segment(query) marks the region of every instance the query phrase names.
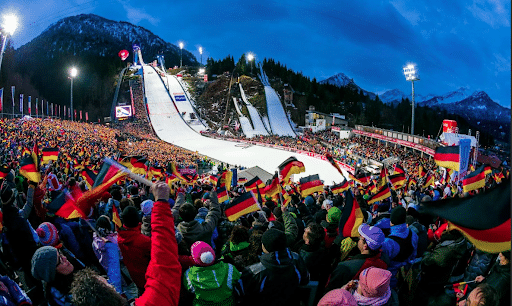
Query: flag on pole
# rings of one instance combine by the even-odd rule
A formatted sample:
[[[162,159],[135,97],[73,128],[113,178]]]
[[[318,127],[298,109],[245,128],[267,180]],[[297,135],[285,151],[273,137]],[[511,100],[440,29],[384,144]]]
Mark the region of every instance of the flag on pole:
[[[261,188],[262,190],[265,186],[265,183],[261,181],[258,176],[255,176],[255,177],[244,184],[246,191],[252,191],[256,189],[257,188]]]
[[[80,119],[81,121],[82,119],[82,111],[81,109],[79,113]]]
[[[301,196],[305,198],[306,197],[311,194],[315,192],[322,192],[323,190],[323,184],[321,180],[319,178],[318,174],[314,174],[316,175],[309,175],[311,176],[301,178],[299,181],[301,193]]]
[[[439,147],[435,149],[434,159],[437,165],[443,167],[453,169],[459,172],[460,166],[460,146],[447,146],[445,147]]]
[[[346,203],[342,210],[342,214],[339,223],[340,234],[344,237],[359,237],[358,228],[364,222],[364,217],[360,207],[356,199],[353,195],[351,191],[346,193]]]
[[[263,190],[265,195],[272,198],[274,195],[278,194],[279,190],[279,177],[277,171],[276,171],[273,177],[270,181],[264,188]]]
[[[93,188],[97,175],[91,170],[86,167],[82,170],[81,174],[89,190],[90,190]]]
[[[23,115],[23,96],[25,95],[21,94],[20,95],[20,102],[19,109],[21,114]]]
[[[372,196],[371,199],[368,200],[368,204],[372,204],[376,202],[379,202],[387,198],[391,197],[391,193],[390,189],[386,184],[385,186],[378,190],[377,193]]]
[[[41,175],[37,167],[37,161],[34,161],[34,159],[33,155],[27,155],[21,159],[19,173],[23,176],[29,180],[34,182],[39,183],[41,179]]]
[[[88,123],[89,118],[88,117],[88,112],[85,112],[86,123],[87,121]]]
[[[485,176],[484,166],[482,165],[479,169],[473,172],[466,176],[463,180],[463,192],[468,192],[474,190],[476,190],[485,186],[485,182],[486,174]]]
[[[333,185],[331,188],[331,192],[334,194],[338,194],[347,190],[349,190],[350,186],[347,180],[345,178],[344,181],[342,183]]]
[[[77,206],[77,200],[81,195],[81,191],[74,191],[72,194],[68,189],[64,189],[54,200],[47,205],[47,208],[49,212],[66,219],[81,218],[85,217],[87,215]]]
[[[216,191],[217,191],[217,195],[218,201],[219,203],[223,203],[228,200],[229,200],[229,197],[227,192],[226,187],[218,187]]]
[[[2,111],[3,107],[3,88],[1,88],[0,91],[0,112]]]
[[[35,104],[36,118],[38,115],[38,98],[36,98]]]
[[[335,167],[338,172],[344,177],[345,177],[342,171],[339,166],[334,159],[330,153],[328,153],[325,155],[327,159],[331,164],[334,168]],[[334,121],[334,115],[333,117],[333,123]]]
[[[15,102],[15,86],[11,86],[11,90],[12,106],[12,110],[14,116]]]
[[[477,248],[485,252],[492,253],[497,253],[507,251],[511,249],[511,227],[510,204],[510,182],[509,181],[497,185],[492,189],[474,196],[463,198],[455,198],[436,201],[424,202],[420,203],[419,213],[425,213],[443,218],[449,221],[448,228],[459,230]]]
[[[404,174],[405,176],[405,171],[401,165],[400,164],[396,164],[394,168],[394,170],[393,174]]]
[[[59,148],[53,147],[55,148],[43,148],[42,151],[43,156],[42,159],[41,163],[44,164],[48,163],[51,160],[57,161],[58,157],[60,151]]]
[[[31,96],[28,96],[28,114],[30,117],[31,113]]]
[[[122,224],[119,213],[115,205],[112,205],[112,220],[115,225],[117,228],[121,228],[122,226]]]
[[[229,221],[236,221],[239,217],[250,213],[256,211],[260,209],[255,194],[252,192],[245,192],[235,199],[229,203],[225,205],[225,213]]]
[[[397,190],[401,188],[405,185],[406,181],[406,179],[405,175],[401,174],[397,174],[388,176],[388,177],[389,182],[392,184],[394,190]]]
[[[47,99],[46,104],[46,115],[49,116],[49,102]]]
[[[289,182],[291,175],[300,173],[305,172],[305,168],[304,164],[296,159],[296,158],[292,156],[286,160],[278,166],[279,170],[279,174],[282,176],[282,180],[286,185]]]

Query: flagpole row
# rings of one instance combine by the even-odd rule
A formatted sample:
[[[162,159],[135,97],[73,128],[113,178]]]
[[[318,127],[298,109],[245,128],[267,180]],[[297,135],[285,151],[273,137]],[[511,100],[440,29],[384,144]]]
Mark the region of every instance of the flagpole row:
[[[154,183],[134,173],[124,166],[109,158],[104,158],[103,161],[119,169],[124,173],[125,173],[131,178],[139,182],[148,186],[153,187]]]

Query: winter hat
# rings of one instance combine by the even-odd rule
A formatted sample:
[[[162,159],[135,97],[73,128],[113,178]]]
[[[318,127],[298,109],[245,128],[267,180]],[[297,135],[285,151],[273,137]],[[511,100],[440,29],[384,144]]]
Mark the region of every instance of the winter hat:
[[[278,219],[282,217],[282,211],[280,207],[275,207],[273,210],[273,215],[274,215],[276,219]]]
[[[329,209],[327,213],[327,221],[332,224],[337,224],[341,218],[342,212],[339,208],[335,207],[333,207]]]
[[[314,205],[315,201],[313,197],[310,195],[305,198],[305,202],[306,206],[309,206]]]
[[[210,245],[205,242],[201,241],[196,241],[191,247],[191,254],[193,259],[196,264],[203,266],[208,266],[214,263],[215,259],[215,253],[213,249]]]
[[[140,205],[142,211],[145,216],[147,216],[151,215],[152,210],[154,203],[154,201],[150,200],[144,200]]]
[[[344,289],[334,289],[325,294],[318,303],[318,306],[357,306],[357,302],[353,296],[350,292]]]
[[[361,272],[359,279],[359,286],[361,287],[362,295],[369,298],[382,297],[390,294],[390,281],[392,273],[390,271],[374,267],[369,267]]]
[[[404,207],[403,206],[399,206],[397,207],[396,207],[392,210],[390,218],[390,222],[394,225],[404,224],[406,220],[406,211]]]
[[[340,248],[340,253],[341,253],[340,257],[340,261],[342,261],[349,255],[352,250],[357,244],[351,237],[347,237],[341,241]]]
[[[210,199],[210,193],[209,192],[205,192],[202,197],[203,201],[205,199]]]
[[[32,257],[31,264],[31,272],[33,277],[39,280],[47,282],[52,282],[55,278],[57,263],[58,253],[56,248],[52,246],[43,246],[36,250],[36,251]]]
[[[206,217],[209,212],[209,209],[205,207],[200,207],[197,212],[195,219],[201,219],[205,220]]]
[[[270,228],[263,234],[261,239],[262,243],[266,250],[270,253],[277,251],[286,249],[287,242],[285,233],[282,231],[274,228]]]
[[[52,223],[48,222],[44,222],[40,224],[36,230],[37,235],[38,234],[41,244],[45,246],[52,246],[56,247],[59,242],[59,236],[57,228]]]
[[[384,234],[380,228],[374,226],[370,226],[367,224],[363,224],[358,227],[358,231],[361,236],[364,237],[368,246],[371,250],[376,250],[380,249],[385,239],[385,235]]]
[[[125,207],[121,215],[121,219],[123,224],[127,227],[132,228],[137,227],[139,223],[139,216],[138,212],[136,208],[132,206],[128,206],[126,207]]]

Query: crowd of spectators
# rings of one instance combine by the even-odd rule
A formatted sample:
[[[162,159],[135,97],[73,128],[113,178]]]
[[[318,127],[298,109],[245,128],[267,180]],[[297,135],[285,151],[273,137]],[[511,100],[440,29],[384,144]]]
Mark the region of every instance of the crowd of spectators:
[[[123,133],[128,139],[121,140],[119,131],[98,125],[55,120],[1,120],[0,126],[3,142],[0,150],[4,172],[0,193],[3,217],[2,251],[0,255],[0,296],[7,305],[232,305],[306,305],[310,293],[317,305],[454,305],[457,301],[465,305],[510,305],[510,251],[493,254],[478,250],[458,231],[446,226],[446,220],[420,213],[418,206],[425,201],[464,196],[456,183],[454,191],[439,181],[441,173],[420,156],[400,156],[408,179],[414,178],[418,182],[393,192],[388,199],[369,205],[366,186],[355,186],[348,192],[334,195],[328,186],[304,198],[290,189],[291,201],[286,207],[270,197],[263,198],[258,211],[243,215],[234,220],[228,219],[226,208],[246,191],[244,185],[232,186],[228,200],[220,203],[215,189],[206,175],[192,183],[175,182],[170,185],[160,181],[150,188],[126,177],[96,196],[78,204],[86,216],[65,219],[56,215],[52,209],[68,193],[75,197],[89,188],[79,172],[65,166],[77,160],[98,170],[102,157],[117,157],[120,153],[145,155],[152,163],[174,161],[186,163],[202,158],[198,155],[133,133]],[[20,174],[20,158],[26,148],[32,149],[35,143],[39,148],[58,147],[60,152],[57,160],[40,166],[41,182],[30,182]],[[353,230],[357,233],[344,237],[344,207],[353,203],[353,197],[361,208],[364,222]],[[294,145],[292,139],[269,138],[267,143],[304,148],[334,141],[329,135],[318,136],[307,134]],[[343,145],[354,144],[360,155],[376,150],[386,153],[386,148],[365,139],[353,139]],[[436,176],[439,184],[421,187],[425,177],[419,173],[420,166]],[[462,281],[473,281],[465,293],[457,293],[448,285]],[[492,179],[488,179],[485,190],[496,184]],[[375,146],[366,152],[365,145]]]

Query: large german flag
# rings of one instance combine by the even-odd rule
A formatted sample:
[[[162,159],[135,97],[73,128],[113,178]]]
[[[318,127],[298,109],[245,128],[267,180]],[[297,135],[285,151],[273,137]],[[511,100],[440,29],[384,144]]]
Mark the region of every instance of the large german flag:
[[[43,148],[42,151],[43,156],[42,159],[41,163],[44,164],[48,163],[50,160],[54,160],[55,162],[58,158],[59,152],[60,151],[59,148]]]
[[[321,180],[319,178],[318,174],[314,174],[316,175],[312,175],[300,179],[299,184],[300,184],[301,196],[305,198],[306,197],[311,194],[315,192],[322,192],[323,190],[323,184]]]
[[[459,172],[460,161],[460,157],[459,146],[448,146],[446,147],[439,147],[435,149],[434,159],[437,165],[443,167],[453,169]]]
[[[241,216],[256,211],[260,209],[256,198],[253,192],[245,192],[231,202],[225,205],[225,213],[229,221],[233,221],[237,220]]]
[[[359,237],[358,228],[364,221],[364,217],[360,207],[354,196],[352,194],[350,191],[346,193],[346,203],[342,210],[342,214],[339,223],[340,233],[345,237]]]
[[[397,174],[388,176],[388,177],[389,182],[392,184],[394,190],[397,190],[401,188],[405,185],[406,181],[406,178],[404,174]]]
[[[345,179],[342,183],[336,184],[332,186],[331,187],[331,192],[334,194],[338,194],[345,191],[349,190],[350,186],[347,180]]]
[[[511,249],[510,188],[510,181],[507,180],[505,183],[498,185],[491,190],[468,198],[455,198],[437,201],[425,202],[421,202],[419,210],[422,213],[427,213],[434,216],[438,216],[449,221],[449,229],[456,229],[465,235],[476,248],[489,253],[494,253],[503,252]]]
[[[39,183],[41,179],[41,175],[34,160],[32,155],[24,155],[26,156],[22,158],[20,162],[20,166],[19,173],[23,176],[29,180],[33,182]]]
[[[286,160],[278,166],[279,170],[279,174],[282,176],[282,180],[286,185],[289,182],[291,175],[300,173],[305,172],[305,167],[303,163],[299,161],[294,157],[292,156]]]
[[[390,189],[386,184],[385,186],[378,190],[376,194],[371,197],[372,198],[368,200],[368,204],[373,204],[373,203],[381,201],[387,198],[391,197],[391,193]]]
[[[253,191],[257,189],[255,188],[259,188],[263,190],[264,186],[265,188],[265,183],[261,181],[258,176],[256,176],[244,184],[246,191]]]
[[[485,175],[484,166],[481,166],[479,169],[473,172],[466,176],[463,180],[463,192],[467,192],[481,188],[485,186],[485,180],[486,176]]]
[[[94,181],[93,188],[97,187],[107,182],[111,179],[118,174],[123,172],[121,167],[119,167],[113,164],[110,164],[106,162],[104,162],[99,172]]]
[[[87,215],[78,207],[76,198],[81,196],[81,191],[80,193],[77,189],[76,194],[72,194],[65,188],[54,200],[47,205],[47,208],[49,212],[66,219],[81,218],[85,217]]]

